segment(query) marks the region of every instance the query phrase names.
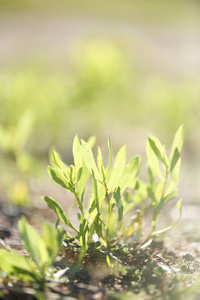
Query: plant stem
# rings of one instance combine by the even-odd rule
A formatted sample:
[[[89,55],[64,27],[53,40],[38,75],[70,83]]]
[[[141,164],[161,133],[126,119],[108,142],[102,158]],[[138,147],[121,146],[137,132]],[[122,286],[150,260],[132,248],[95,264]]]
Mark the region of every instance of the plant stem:
[[[81,212],[83,219],[85,217],[84,210],[81,202],[79,198],[78,194],[76,190],[74,190],[74,195],[78,203],[78,206]]]
[[[147,238],[146,238],[144,243],[142,244],[144,244],[153,237],[153,234],[156,228],[157,223],[158,219],[158,214],[155,219],[154,218],[152,222],[153,224],[151,230]],[[165,176],[163,188],[160,200],[159,204],[162,200],[163,200],[167,184],[169,174],[169,170],[166,168],[165,172]]]
[[[110,216],[110,198],[108,192],[108,190],[106,182],[104,182],[105,190],[106,193],[105,194],[107,202],[108,207],[107,210],[107,222],[106,235],[106,239],[107,249],[108,247],[110,242],[109,239],[109,232]]]
[[[167,184],[168,177],[169,173],[168,169],[166,169],[165,174],[165,178],[162,192],[159,204],[161,201],[162,203],[162,201],[164,197]],[[159,215],[158,214],[155,220],[153,220],[153,226],[151,232],[151,236],[152,234],[155,230],[157,224],[158,218]]]

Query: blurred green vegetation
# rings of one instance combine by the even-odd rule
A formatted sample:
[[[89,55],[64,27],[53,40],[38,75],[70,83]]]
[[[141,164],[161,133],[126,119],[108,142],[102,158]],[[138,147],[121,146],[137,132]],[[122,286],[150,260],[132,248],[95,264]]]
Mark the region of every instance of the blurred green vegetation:
[[[30,180],[31,176],[37,176],[41,170],[38,166],[43,165],[42,161],[46,162],[48,150],[51,145],[56,146],[67,159],[70,145],[75,133],[81,137],[86,138],[95,133],[97,137],[112,135],[114,129],[119,126],[133,129],[132,143],[138,143],[134,136],[134,128],[148,128],[148,131],[165,136],[165,140],[171,137],[180,124],[185,123],[185,153],[193,152],[193,160],[198,154],[193,150],[200,145],[194,133],[199,126],[200,117],[198,98],[199,94],[199,87],[196,82],[188,78],[175,80],[155,75],[150,77],[139,70],[137,65],[127,52],[117,44],[103,40],[96,40],[72,50],[70,56],[70,64],[62,69],[56,69],[52,72],[42,64],[32,63],[16,69],[7,69],[0,72],[0,140],[1,154],[0,158],[2,167],[1,177],[7,180],[9,195],[17,203],[21,201],[16,199],[18,194],[24,199],[28,191],[25,182]],[[11,182],[15,182],[13,190],[9,186]],[[10,173],[8,166],[13,167]]]
[[[20,147],[25,147],[32,153],[44,154],[52,143],[62,148],[69,143],[66,138],[72,139],[75,133],[87,136],[109,127],[110,124],[120,124],[130,126],[148,127],[150,130],[170,137],[180,124],[184,122],[186,129],[186,143],[190,141],[194,144],[196,140],[191,140],[190,133],[195,131],[199,124],[199,83],[192,78],[176,79],[160,75],[150,75],[141,72],[135,62],[130,58],[129,53],[124,51],[116,44],[103,40],[97,40],[72,50],[70,64],[62,69],[50,70],[44,66],[34,63],[15,69],[0,71],[0,101],[1,109],[0,113],[1,125],[1,130],[8,130],[14,135],[24,114],[29,114],[26,118],[27,126],[20,126],[26,128],[25,137],[17,137]],[[1,144],[3,148],[18,147],[15,145],[3,146],[3,138]],[[16,143],[11,137],[11,144]],[[188,149],[192,146],[185,144]]]
[[[30,179],[45,174],[49,148],[53,145],[62,153],[64,160],[70,161],[72,139],[76,134],[85,139],[94,134],[100,140],[106,141],[108,134],[112,139],[114,148],[128,142],[134,150],[144,152],[145,139],[150,131],[170,145],[172,135],[183,122],[185,126],[185,142],[184,149],[186,157],[190,157],[190,164],[196,165],[199,159],[199,144],[198,131],[200,120],[200,114],[199,99],[200,89],[197,76],[169,74],[151,70],[151,64],[146,67],[146,60],[142,61],[133,50],[135,45],[142,42],[137,38],[130,48],[125,37],[114,39],[98,37],[88,39],[81,36],[80,40],[74,39],[66,51],[66,59],[53,61],[44,53],[22,54],[18,63],[15,59],[0,60],[0,160],[1,170],[0,189],[6,191],[7,199],[11,199],[17,204],[24,203],[30,196]],[[197,1],[175,0],[177,1],[157,0],[149,1],[115,0],[98,2],[89,0],[67,1],[62,0],[55,2],[51,1],[1,0],[0,5],[0,16],[5,17],[2,22],[7,22],[17,15],[24,14],[32,15],[34,24],[34,16],[44,17],[48,14],[66,18],[70,16],[71,20],[84,17],[100,18],[100,20],[122,20],[138,22],[144,24],[144,31],[146,24],[160,24],[164,22],[169,27],[178,22],[182,25],[186,23],[191,24],[196,23],[199,5]],[[141,46],[141,51],[151,52],[151,47],[146,42]],[[26,25],[27,19],[23,19],[22,24]],[[156,55],[154,48],[150,54]],[[157,62],[162,63],[162,59]]]

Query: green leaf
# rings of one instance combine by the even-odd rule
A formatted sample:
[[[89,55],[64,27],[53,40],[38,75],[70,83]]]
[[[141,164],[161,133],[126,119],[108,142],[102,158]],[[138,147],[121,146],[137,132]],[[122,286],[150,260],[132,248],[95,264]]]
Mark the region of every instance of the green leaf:
[[[108,137],[108,142],[109,156],[109,164],[107,170],[107,174],[108,174],[111,168],[112,161],[112,157],[111,142],[110,137]]]
[[[172,144],[170,158],[170,162],[173,158],[174,152],[177,147],[179,153],[180,153],[183,145],[184,133],[184,129],[182,124],[178,129],[173,140]]]
[[[88,221],[87,219],[83,219],[83,220],[80,225],[79,230],[79,240],[80,244],[84,251],[86,251],[88,248],[88,238],[89,230]]]
[[[163,147],[162,145],[158,139],[152,135],[149,135],[148,140],[149,143],[151,148],[154,152],[157,158],[161,160],[162,162],[163,160],[162,154],[164,151],[163,152]]]
[[[36,231],[33,227],[29,225],[24,217],[22,217],[18,222],[18,226],[20,234],[22,238],[23,244],[25,248],[29,253],[31,257],[38,267],[40,270],[41,268],[41,255],[39,247],[40,239],[40,237]]]
[[[93,185],[93,194],[94,200],[92,199],[94,201],[90,201],[89,213],[90,221],[90,236],[92,236],[95,230],[99,237],[103,236],[102,235],[102,220],[100,208],[99,202],[98,191],[98,186],[94,173],[92,173]]]
[[[161,202],[159,201],[161,201],[163,196],[163,192],[165,188],[165,182],[156,182],[154,185],[154,197],[155,201],[157,204]]]
[[[51,263],[45,243],[41,236],[38,235],[38,234],[33,227],[28,224],[25,218],[21,218],[21,220],[19,220],[18,225],[21,237],[22,237],[23,244],[26,249],[29,253],[31,257],[36,264],[40,272],[40,275],[43,279],[45,276],[45,272],[49,264]]]
[[[68,179],[69,179],[68,172],[69,174],[68,169],[69,169],[67,165],[64,164],[59,155],[54,149],[50,149],[49,154],[49,158],[50,162],[53,167],[53,168],[62,170],[62,174],[63,172]]]
[[[122,174],[126,163],[126,145],[124,145],[120,150],[117,155],[115,160],[113,169],[111,173],[110,179],[108,180],[108,184],[107,184],[109,192],[111,192],[117,187]]]
[[[97,163],[99,171],[100,172],[102,176],[102,179],[104,182],[105,178],[105,172],[104,168],[103,159],[102,153],[100,147],[98,147]]]
[[[97,180],[101,180],[99,172],[96,165],[92,151],[92,150],[89,144],[83,141],[82,148],[83,158],[86,165],[91,175],[93,170],[94,174],[94,175]]]
[[[132,208],[136,206],[136,205],[140,203],[148,197],[147,188],[147,184],[146,184],[142,181],[138,179],[137,180],[137,181],[135,189],[135,194],[134,194],[132,203],[128,204],[124,206],[124,214],[128,212],[130,210],[129,207]]]
[[[84,162],[83,163],[81,174],[81,176],[78,182],[78,194],[81,200],[82,201],[83,201],[84,193],[85,193],[86,185],[90,175],[89,171]]]
[[[97,223],[98,225],[99,214],[96,207],[96,202],[97,201],[93,200],[90,205],[88,214],[89,214],[90,231],[90,238],[91,238],[97,228],[96,227]]]
[[[172,156],[170,167],[170,171],[172,172],[177,163],[180,158],[180,154],[178,150],[178,148],[175,148],[174,152]]]
[[[102,220],[102,216],[101,214],[97,214],[95,220],[94,219],[94,224],[95,230],[97,234],[100,239],[102,238],[102,226],[103,224],[105,228],[105,225]]]
[[[121,196],[120,188],[119,187],[115,189],[113,195],[114,198],[116,202],[118,210],[119,224],[119,229],[120,229],[122,225],[123,213],[123,207],[122,203]]]
[[[75,231],[78,232],[78,230],[71,224],[64,211],[62,207],[52,198],[45,196],[47,197],[43,197],[43,198],[47,203],[49,208],[53,209],[54,211],[57,215],[59,219],[63,222],[69,227]]]
[[[129,188],[133,188],[135,184],[135,177],[137,173],[139,165],[139,157],[137,156],[136,156],[130,160],[130,161],[126,166],[123,172],[119,181],[118,186],[120,187],[121,193],[122,194],[125,190],[125,189],[129,187]]]
[[[169,193],[173,191],[176,187],[178,185],[180,172],[181,161],[181,157],[179,152],[178,149],[179,148],[175,148],[171,161],[170,169],[171,173],[169,185],[167,189],[167,193]]]
[[[31,281],[36,281],[40,280],[40,279],[37,273],[37,269],[35,263],[27,257],[18,254],[14,252],[10,252],[4,249],[0,249],[0,259],[1,263],[0,265],[0,269],[4,271],[9,275],[14,275],[24,280]]]
[[[94,172],[92,172],[93,184],[93,188],[94,198],[96,206],[96,208],[99,214],[100,214],[100,209],[99,205],[98,192],[97,183],[96,179],[94,175]]]
[[[166,152],[165,145],[163,145],[163,154],[162,152],[163,162],[164,164],[167,169],[169,168],[169,163],[170,165],[168,157]]]
[[[148,140],[148,142],[150,146],[157,158],[158,159],[163,163],[166,168],[168,168],[169,164],[169,161],[166,153],[165,146],[163,146],[157,138],[152,135],[149,135]]]
[[[42,238],[43,237],[40,237],[38,245],[39,250],[40,254],[40,265],[39,267],[40,273],[43,278],[45,278],[45,274],[51,262],[51,260],[49,256],[45,242]]]
[[[154,178],[156,176],[162,180],[163,182],[164,180],[164,178],[162,173],[160,169],[159,162],[159,160],[155,152],[152,148],[149,138],[146,145],[146,149],[148,160],[148,165],[151,172],[152,178]]]
[[[83,167],[82,167],[78,170],[77,174],[76,183],[78,183],[81,178],[83,169]]]
[[[96,142],[96,138],[94,135],[90,137],[87,141],[87,142],[92,150],[92,148],[93,148]]]
[[[177,162],[175,167],[173,169],[171,173],[171,176],[169,185],[166,192],[169,193],[173,191],[177,186],[179,181],[180,170],[181,162],[181,158],[179,158],[178,162]]]
[[[62,243],[63,236],[65,231],[62,227],[58,230],[54,228],[49,224],[47,223],[43,223],[42,228],[42,236],[41,236],[45,243],[45,247],[46,247],[48,253],[48,257],[47,262],[49,264],[54,260],[60,249],[60,247]]]
[[[66,178],[66,176],[60,171],[51,167],[48,167],[48,172],[51,178],[57,183],[66,189],[72,192],[74,191],[73,188],[70,183],[68,178]]]
[[[161,209],[171,200],[177,196],[177,190],[174,191],[164,197],[160,203],[155,207],[153,214],[153,224],[154,222],[157,218],[159,214]]]
[[[81,146],[78,136],[76,135],[73,142],[73,150],[74,164],[77,172],[76,177],[78,177],[78,169],[79,171],[81,167],[82,169],[83,161],[81,147]]]

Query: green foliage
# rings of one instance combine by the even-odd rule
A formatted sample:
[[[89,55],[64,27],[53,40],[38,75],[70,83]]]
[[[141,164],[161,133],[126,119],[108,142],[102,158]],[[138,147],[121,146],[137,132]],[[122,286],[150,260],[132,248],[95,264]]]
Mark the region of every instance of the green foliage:
[[[78,233],[76,237],[85,252],[88,248],[88,244],[92,241],[93,234],[97,234],[98,238],[104,246],[109,247],[119,232],[122,226],[123,216],[123,192],[128,188],[134,186],[135,178],[139,164],[139,157],[136,156],[126,165],[126,145],[121,148],[116,157],[113,168],[111,166],[112,159],[110,138],[108,139],[109,159],[109,165],[105,167],[100,147],[98,148],[97,163],[95,161],[92,150],[91,141],[87,142],[81,140],[76,136],[73,143],[73,147],[74,165],[68,166],[64,164],[56,151],[52,149],[50,151],[50,160],[53,167],[48,167],[48,171],[53,180],[69,191],[73,193],[80,211],[79,216],[80,225],[78,230],[71,224],[67,216],[61,207],[56,201],[49,197],[43,197],[49,207],[55,211],[59,219],[63,221],[66,225]],[[90,177],[92,181],[92,190],[89,202],[85,198],[86,185]],[[88,204],[88,208],[84,209],[86,204]],[[111,220],[119,220],[114,222]]]
[[[177,185],[178,185],[180,169],[181,159],[180,152],[182,148],[183,142],[183,126],[180,126],[178,130],[175,135],[172,145],[171,150],[169,157],[167,155],[165,148],[155,136],[149,135],[146,148],[147,152],[148,162],[148,166],[149,182],[146,184],[140,182],[135,196],[142,200],[143,196],[151,198],[151,203],[149,207],[153,208],[152,224],[152,228],[147,241],[154,237],[156,235],[166,231],[173,227],[179,220],[182,213],[182,209],[181,200],[177,201],[176,206],[180,212],[180,215],[177,221],[170,225],[165,228],[158,230],[157,227],[158,218],[161,210],[168,202],[177,197],[178,193]],[[145,210],[146,206],[142,209]]]
[[[37,272],[37,268],[34,262],[27,257],[25,256],[20,255],[12,251],[8,252],[8,251],[4,249],[0,249],[0,256],[1,264],[0,268],[5,271],[8,275],[14,275],[24,280],[31,281],[36,281],[40,279]]]
[[[170,156],[167,155],[165,148],[156,137],[149,135],[147,143],[147,150],[149,182],[145,183],[136,176],[138,171],[140,161],[139,156],[136,156],[126,163],[126,147],[125,145],[119,150],[112,166],[112,155],[110,138],[108,139],[109,161],[108,166],[105,166],[101,150],[98,146],[97,163],[95,162],[91,143],[80,140],[77,135],[74,139],[73,146],[74,165],[66,165],[55,150],[50,149],[50,161],[53,167],[48,167],[49,174],[54,181],[73,194],[79,210],[78,216],[79,222],[79,230],[71,222],[61,206],[53,199],[49,197],[43,197],[50,208],[54,210],[57,215],[58,219],[65,223],[71,229],[75,231],[75,238],[79,241],[84,253],[87,249],[95,234],[104,247],[110,248],[115,239],[123,235],[126,241],[131,236],[136,242],[142,230],[142,221],[145,211],[149,208],[153,208],[152,225],[151,231],[145,242],[151,242],[152,238],[157,235],[168,230],[177,223],[181,216],[181,200],[178,201],[176,205],[180,212],[180,216],[176,222],[162,229],[157,229],[158,218],[162,209],[166,204],[177,196],[178,192],[177,188],[181,161],[180,154],[183,142],[183,125],[178,130],[173,141]],[[132,222],[127,222],[125,215],[132,213],[136,205],[141,205],[135,218],[132,218]],[[86,199],[87,184],[92,185],[90,198]],[[146,199],[151,199],[151,204],[146,205]]]
[[[8,251],[0,248],[0,259],[1,263],[0,268],[5,271],[7,275],[13,275],[18,277],[24,280],[31,281],[35,281],[43,285],[45,281],[47,271],[50,266],[55,259],[60,249],[64,232],[62,228],[58,230],[53,228],[47,223],[43,223],[42,228],[42,234],[40,235],[36,232],[34,228],[28,224],[25,218],[21,218],[18,223],[20,234],[22,238],[23,244],[30,256],[30,258],[18,254],[13,251]]]
[[[194,155],[198,156],[198,138],[195,136],[199,125],[199,108],[198,104],[199,86],[196,81],[190,78],[185,78],[181,81],[175,81],[162,75],[157,76],[153,74],[147,78],[144,69],[140,69],[136,58],[123,46],[100,38],[83,44],[73,44],[65,63],[52,65],[52,60],[45,56],[44,64],[34,59],[21,63],[17,66],[0,70],[0,145],[1,185],[10,200],[16,204],[23,204],[27,203],[34,188],[31,179],[42,175],[42,163],[46,164],[46,154],[51,144],[57,145],[61,152],[66,154],[65,160],[69,158],[67,154],[71,149],[70,143],[75,133],[89,137],[93,132],[99,132],[99,136],[109,129],[111,136],[114,128],[122,127],[124,132],[124,123],[129,129],[127,133],[139,127],[145,129],[147,125],[158,134],[163,133],[166,137],[170,136],[178,125],[184,122],[187,135],[185,146],[186,151],[193,149]]]
[[[16,169],[20,176],[15,182],[11,184],[12,179],[8,179],[12,173],[2,178],[2,182],[4,187],[7,192],[12,203],[16,205],[24,205],[28,204],[29,196],[29,187],[27,182],[28,180],[28,174],[31,170],[33,166],[33,159],[30,155],[25,149],[27,142],[32,130],[34,118],[33,114],[27,110],[22,115],[15,127],[11,128],[7,128],[0,123],[0,148],[5,154],[5,158],[8,162],[11,159],[15,164]],[[11,190],[10,185],[14,186]]]

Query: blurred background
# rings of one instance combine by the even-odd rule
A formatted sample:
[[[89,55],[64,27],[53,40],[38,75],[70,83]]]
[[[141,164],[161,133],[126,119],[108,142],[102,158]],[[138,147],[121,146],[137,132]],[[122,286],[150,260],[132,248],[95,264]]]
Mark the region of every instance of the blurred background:
[[[196,0],[166,0],[138,1],[130,0],[74,1],[64,0],[52,1],[0,0],[0,187],[0,196],[1,204],[5,202],[20,205],[35,203],[42,206],[40,198],[44,193],[51,195],[57,191],[49,192],[54,186],[46,171],[49,147],[53,146],[59,151],[66,162],[72,163],[72,153],[71,149],[74,136],[78,134],[80,138],[87,139],[92,135],[97,136],[97,143],[106,151],[108,134],[111,138],[114,154],[126,142],[128,149],[128,159],[139,153],[142,157],[141,174],[146,171],[145,145],[149,133],[156,135],[169,151],[175,131],[183,122],[185,130],[185,136],[180,183],[180,196],[184,198],[185,213],[183,217],[189,225],[192,218],[197,221],[188,229],[195,232],[200,213],[200,189],[199,185],[200,171],[200,48],[200,2]]]

